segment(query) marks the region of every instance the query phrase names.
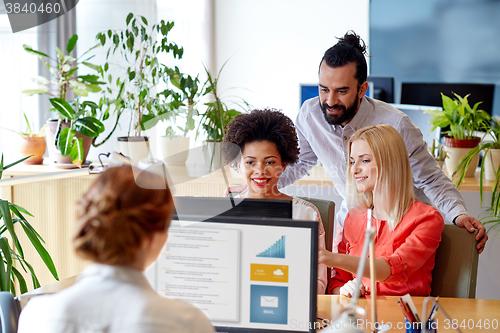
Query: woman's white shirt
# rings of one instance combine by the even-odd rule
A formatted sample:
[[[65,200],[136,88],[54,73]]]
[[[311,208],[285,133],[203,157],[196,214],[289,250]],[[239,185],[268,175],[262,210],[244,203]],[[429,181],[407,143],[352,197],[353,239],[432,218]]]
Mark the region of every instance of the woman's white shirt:
[[[181,301],[164,298],[154,291],[141,271],[123,267],[95,264],[91,264],[79,276],[79,281],[71,287],[51,295],[32,297],[21,313],[18,333],[29,333],[33,332],[42,333],[85,333],[149,333],[172,332],[214,332],[214,329],[207,317],[197,308]]]

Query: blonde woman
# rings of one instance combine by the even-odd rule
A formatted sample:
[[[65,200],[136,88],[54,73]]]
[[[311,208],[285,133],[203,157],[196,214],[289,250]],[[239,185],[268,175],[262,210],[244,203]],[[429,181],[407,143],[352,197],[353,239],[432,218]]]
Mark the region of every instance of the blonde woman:
[[[187,303],[162,297],[153,290],[143,273],[146,268],[155,261],[166,241],[168,229],[174,207],[172,197],[166,181],[152,173],[136,170],[137,178],[129,165],[109,169],[102,173],[78,203],[77,211],[79,226],[74,241],[75,250],[78,255],[93,262],[80,275],[76,284],[56,294],[32,298],[21,313],[18,332],[59,333],[81,333],[85,332],[130,333],[190,332],[206,333],[215,331],[209,320],[200,310]]]
[[[368,207],[373,209],[373,224],[376,228],[375,241],[375,260],[377,284],[377,293],[381,295],[403,295],[407,293],[412,295],[427,296],[431,290],[431,272],[434,266],[436,250],[440,242],[444,223],[441,214],[434,208],[416,200],[413,190],[413,182],[407,150],[402,137],[394,128],[388,125],[376,125],[363,128],[354,133],[348,144],[348,154],[347,197],[350,210],[345,221],[342,237],[338,247],[338,253],[332,253],[320,248],[319,262],[336,268],[336,273],[330,280],[329,293],[342,294],[349,297],[354,293],[355,275],[364,243]],[[369,270],[366,268],[362,281],[361,294],[370,292]]]

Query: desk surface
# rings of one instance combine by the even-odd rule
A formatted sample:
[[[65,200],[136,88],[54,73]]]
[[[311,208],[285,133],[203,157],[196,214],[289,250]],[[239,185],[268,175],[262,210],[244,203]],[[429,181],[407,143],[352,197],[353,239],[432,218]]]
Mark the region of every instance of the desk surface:
[[[465,299],[445,298],[439,298],[439,303],[455,322],[448,320],[439,310],[435,318],[436,325],[439,332],[458,332],[453,329],[453,325],[457,325],[462,332],[500,332],[500,300]],[[392,323],[392,330],[389,332],[405,332],[404,325],[404,317],[397,303],[399,297],[395,296],[379,296],[377,304],[378,312],[377,314],[379,323]],[[329,321],[351,300],[342,296],[318,295],[318,310],[317,317],[325,319]],[[371,321],[370,310],[370,300],[366,298],[361,298],[358,305],[366,310],[368,321]],[[422,307],[425,297],[412,297],[420,316],[422,315]],[[431,302],[428,307],[430,311]]]
[[[444,298],[440,298],[439,303],[451,317],[454,321],[448,320],[439,310],[436,316],[435,321],[439,332],[455,331],[452,325],[457,325],[462,332],[500,332],[500,300],[466,299]],[[404,325],[404,317],[397,303],[399,297],[393,296],[379,296],[377,304],[378,310],[378,322],[389,323],[393,326],[391,332],[405,332]],[[333,320],[336,315],[345,305],[349,304],[350,299],[342,296],[324,295],[318,295],[317,311],[317,317],[329,321]],[[47,285],[20,296],[22,308],[26,304],[29,299],[34,296],[49,293],[54,293],[70,286],[76,282],[76,275],[64,280]],[[358,305],[366,310],[367,320],[362,323],[366,325],[367,321],[371,321],[370,314],[370,299],[366,298],[361,298]],[[420,316],[422,314],[422,305],[424,301],[424,297],[412,297]]]
[[[225,175],[219,170],[212,172],[194,165],[187,165],[179,166],[167,166],[167,169],[174,183],[177,184],[192,181],[198,179],[206,183],[225,183],[225,177],[230,185],[235,184],[243,184],[244,180],[238,172],[228,167],[225,168],[226,172]],[[43,173],[60,172],[64,170],[55,167],[54,164],[44,165],[27,165],[19,164],[5,171],[5,176],[21,176],[38,174]],[[299,180],[293,185],[312,186],[334,186],[323,166],[317,166],[310,170],[310,175]],[[475,177],[466,177],[458,190],[465,191],[479,191],[479,171],[476,171]],[[483,185],[485,191],[491,191],[494,182],[485,180]]]

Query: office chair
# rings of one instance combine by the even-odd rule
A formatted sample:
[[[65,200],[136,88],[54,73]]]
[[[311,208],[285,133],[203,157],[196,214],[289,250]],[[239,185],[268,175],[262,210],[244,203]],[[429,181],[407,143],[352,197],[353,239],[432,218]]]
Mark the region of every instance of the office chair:
[[[334,234],[334,229],[335,207],[335,203],[331,201],[320,199],[304,197],[300,198],[311,203],[316,206],[320,214],[323,224],[325,231],[325,246],[328,251],[332,251],[332,246]]]
[[[433,296],[463,298],[475,298],[477,276],[478,260],[479,255],[476,248],[477,242],[475,238],[477,231],[474,233],[470,233],[464,228],[453,225],[445,225],[442,235],[441,242],[436,252],[435,267],[432,272],[431,295]]]
[[[0,292],[0,329],[1,327],[0,333],[16,333],[18,329],[18,323],[21,310],[19,301],[13,298],[13,295],[9,292]]]

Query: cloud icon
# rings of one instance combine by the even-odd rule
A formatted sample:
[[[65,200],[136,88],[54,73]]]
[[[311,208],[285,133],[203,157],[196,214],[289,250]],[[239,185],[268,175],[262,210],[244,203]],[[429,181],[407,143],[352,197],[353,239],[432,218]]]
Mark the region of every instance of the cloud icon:
[[[280,276],[285,274],[279,269],[278,269],[272,273],[275,275],[279,275]]]

